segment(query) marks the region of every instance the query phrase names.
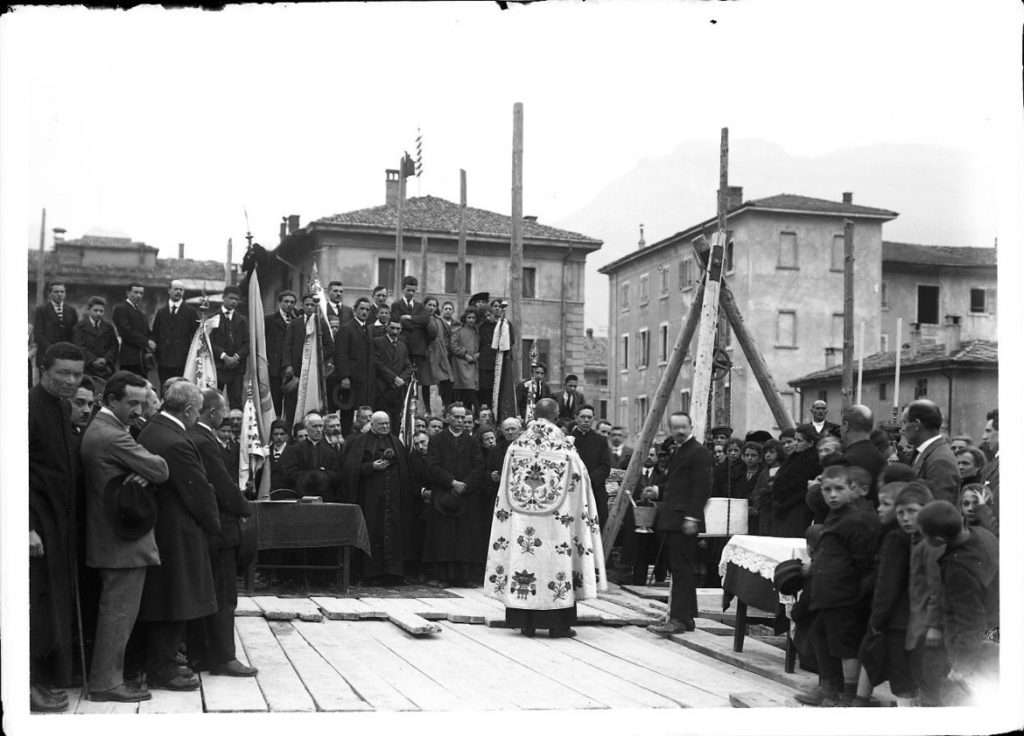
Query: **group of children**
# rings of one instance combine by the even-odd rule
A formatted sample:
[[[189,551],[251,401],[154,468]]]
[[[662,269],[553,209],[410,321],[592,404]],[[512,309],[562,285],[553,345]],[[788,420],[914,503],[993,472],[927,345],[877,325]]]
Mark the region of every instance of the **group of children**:
[[[806,535],[811,561],[804,564],[804,586],[792,613],[801,661],[819,672],[819,685],[795,696],[800,703],[817,706],[873,706],[872,689],[887,680],[899,706],[965,705],[976,701],[975,695],[998,677],[998,541],[986,516],[976,513],[977,503],[961,503],[963,513],[947,501],[935,501],[926,481],[880,482],[877,511],[867,498],[872,478],[863,468],[839,464],[825,468],[820,478],[821,496],[829,509],[823,523],[811,525]]]

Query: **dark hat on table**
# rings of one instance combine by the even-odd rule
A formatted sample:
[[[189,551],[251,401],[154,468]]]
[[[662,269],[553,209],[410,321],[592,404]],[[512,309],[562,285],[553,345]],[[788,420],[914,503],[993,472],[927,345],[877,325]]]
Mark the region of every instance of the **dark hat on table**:
[[[127,475],[119,475],[109,481],[104,489],[102,498],[105,512],[115,532],[120,538],[132,540],[141,538],[155,526],[157,515],[157,505],[155,495],[151,489],[134,483],[124,484]]]
[[[465,512],[465,502],[462,496],[456,493],[452,490],[447,490],[439,492],[435,490],[432,494],[435,508],[442,516],[453,518],[460,516]]]
[[[749,441],[761,443],[767,442],[769,440],[773,439],[772,435],[768,431],[762,430],[755,430],[747,433],[745,437],[745,441]]]
[[[488,303],[490,302],[490,296],[489,292],[481,292],[472,295],[469,300],[469,304],[473,304],[479,301],[482,301]]]
[[[332,399],[335,406],[341,411],[351,411],[354,407],[354,395],[350,388],[344,388],[340,383],[334,387],[332,394]]]
[[[781,562],[776,566],[774,574],[774,587],[780,593],[786,595],[794,595],[803,588],[805,580],[802,571],[802,561],[799,559],[792,559]]]
[[[727,425],[719,425],[711,428],[710,433],[712,437],[719,435],[724,435],[727,437],[731,437],[733,433],[733,429]]]

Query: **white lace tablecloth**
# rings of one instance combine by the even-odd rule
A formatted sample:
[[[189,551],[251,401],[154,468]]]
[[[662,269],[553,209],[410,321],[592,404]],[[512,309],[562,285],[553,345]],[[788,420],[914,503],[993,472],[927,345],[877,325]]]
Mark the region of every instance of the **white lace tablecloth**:
[[[734,535],[723,549],[719,566],[719,574],[724,577],[729,562],[758,575],[773,583],[775,569],[780,562],[792,559],[809,560],[805,540],[801,538],[787,538],[745,535]]]

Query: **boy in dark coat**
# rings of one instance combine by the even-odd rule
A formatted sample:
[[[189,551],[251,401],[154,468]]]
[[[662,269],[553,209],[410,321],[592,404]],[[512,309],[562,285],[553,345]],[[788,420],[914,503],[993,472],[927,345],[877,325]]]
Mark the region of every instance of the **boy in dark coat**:
[[[856,694],[860,665],[857,652],[868,620],[863,602],[864,580],[870,573],[875,552],[878,520],[873,512],[856,502],[860,494],[851,485],[849,479],[850,466],[832,465],[822,473],[822,493],[830,511],[823,526],[821,542],[812,565],[815,578],[809,609],[819,613],[811,630],[822,684],[796,695],[797,701],[810,705],[827,705],[852,700]]]
[[[83,349],[86,355],[86,375],[92,376],[105,380],[113,374],[118,352],[118,343],[116,334],[112,325],[102,319],[106,308],[106,301],[103,297],[95,296],[89,299],[87,312],[79,322],[72,329],[72,342]]]

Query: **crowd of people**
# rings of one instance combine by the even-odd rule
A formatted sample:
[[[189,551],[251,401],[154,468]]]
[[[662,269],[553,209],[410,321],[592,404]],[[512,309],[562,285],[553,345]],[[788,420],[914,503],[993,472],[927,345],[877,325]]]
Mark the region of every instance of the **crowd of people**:
[[[242,378],[248,358],[248,330],[235,287],[225,289],[217,327],[210,332],[220,390],[202,389],[181,377],[200,314],[183,300],[184,285],[171,281],[167,302],[150,323],[141,309],[144,287],[132,283],[107,324],[104,299],[95,296],[81,321],[64,301],[64,284],[51,283],[48,302],[37,309],[35,328],[40,378],[29,401],[31,661],[32,710],[63,710],[76,665],[92,700],[130,702],[150,698],[149,688],[195,689],[200,671],[246,677],[256,672],[236,659],[232,629],[240,538],[260,476],[247,487],[239,486]],[[865,700],[884,673],[897,695],[928,704],[948,702],[948,683],[963,683],[990,665],[980,654],[998,580],[997,547],[991,542],[998,516],[998,411],[991,413],[980,446],[956,436],[957,452],[942,433],[939,407],[922,399],[904,411],[900,443],[877,428],[867,407],[851,406],[832,424],[825,402],[814,402],[811,421],[778,434],[755,430],[739,440],[728,427],[713,427],[709,443],[694,437],[687,413],[671,414],[668,438],[649,451],[633,497],[658,507],[656,534],[637,535],[631,511],[621,535],[623,559],[633,566],[634,583],[672,578],[671,616],[654,630],[667,635],[694,629],[697,585],[715,584],[721,544],[700,538],[707,498],[747,499],[749,533],[813,539],[814,561],[806,571],[803,661],[820,672],[821,686],[803,699],[813,704]],[[311,331],[308,320],[322,320],[315,295],[283,291],[265,325],[275,420],[264,468],[273,494],[358,504],[368,527],[371,554],[356,554],[354,577],[367,584],[491,585],[493,595],[535,596],[535,585],[503,577],[489,561],[509,539],[493,537],[497,515],[529,512],[501,506],[510,450],[549,445],[586,473],[588,498],[576,515],[593,540],[585,553],[593,556],[609,514],[607,483],[612,469],[626,469],[632,455],[625,429],[598,417],[571,375],[553,392],[543,364],[532,364],[530,379],[513,381],[510,354],[516,340],[502,300],[478,293],[458,320],[451,302],[416,298],[417,280],[407,276],[401,297],[390,303],[384,286],[347,307],[341,282],[328,284],[327,320]],[[327,375],[326,407],[295,417],[295,385],[311,353],[306,334],[320,334],[319,357]],[[398,437],[407,386],[415,375],[423,396],[408,445]],[[601,566],[559,571],[584,593],[606,582]],[[873,636],[886,642],[886,667],[861,666],[860,650]],[[908,616],[874,611],[887,594],[911,608]],[[547,624],[533,612],[518,618],[526,635]],[[896,547],[910,555],[905,577],[895,575]],[[555,617],[551,635],[567,635],[572,618]],[[895,642],[904,634],[908,655],[900,660]],[[564,604],[564,579],[549,582]],[[157,387],[144,378],[153,369],[161,379]],[[79,665],[72,654],[75,640],[84,654]]]

